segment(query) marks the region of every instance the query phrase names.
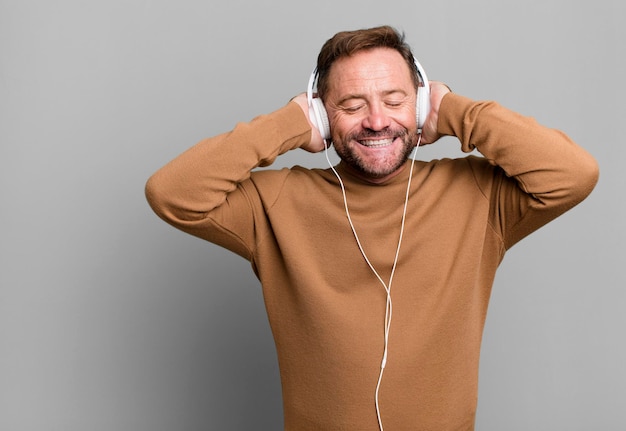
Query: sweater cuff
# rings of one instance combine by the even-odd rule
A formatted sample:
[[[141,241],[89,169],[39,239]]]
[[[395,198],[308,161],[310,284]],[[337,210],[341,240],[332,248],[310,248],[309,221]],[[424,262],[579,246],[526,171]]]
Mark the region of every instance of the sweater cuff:
[[[280,155],[290,150],[296,149],[309,142],[311,138],[311,127],[307,119],[299,105],[295,102],[289,102],[283,107],[276,111],[272,115],[272,119],[277,126],[278,132],[281,144]]]
[[[461,140],[462,144],[462,151],[467,152],[471,152],[475,147],[467,143],[463,143],[462,137],[468,116],[476,102],[473,100],[455,93],[448,93],[443,98],[440,106],[437,126],[438,132],[443,135],[455,136]]]

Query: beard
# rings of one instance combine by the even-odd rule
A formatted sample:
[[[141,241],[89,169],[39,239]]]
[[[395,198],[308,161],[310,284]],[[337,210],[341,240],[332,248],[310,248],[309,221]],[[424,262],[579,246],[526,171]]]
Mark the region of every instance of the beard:
[[[342,161],[363,175],[376,179],[383,178],[399,169],[408,159],[417,141],[418,134],[401,128],[397,129],[386,128],[380,131],[374,131],[366,129],[359,132],[346,135],[343,139],[333,138],[333,145],[337,154]],[[358,148],[361,144],[356,142],[366,139],[380,139],[391,137],[402,140],[402,145],[397,147],[395,145],[386,152],[373,160],[367,160],[358,153]]]

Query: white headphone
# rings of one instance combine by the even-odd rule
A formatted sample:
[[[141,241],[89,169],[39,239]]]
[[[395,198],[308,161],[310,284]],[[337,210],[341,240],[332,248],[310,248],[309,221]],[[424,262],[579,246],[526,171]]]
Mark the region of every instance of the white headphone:
[[[331,139],[330,126],[328,116],[323,101],[319,98],[313,96],[313,88],[318,77],[317,68],[315,68],[310,76],[307,91],[307,97],[309,109],[309,116],[311,120],[318,129],[323,139],[327,140]],[[430,84],[423,68],[416,58],[413,59],[418,72],[418,77],[421,84],[418,88],[416,102],[416,121],[418,130],[421,130],[430,111]]]

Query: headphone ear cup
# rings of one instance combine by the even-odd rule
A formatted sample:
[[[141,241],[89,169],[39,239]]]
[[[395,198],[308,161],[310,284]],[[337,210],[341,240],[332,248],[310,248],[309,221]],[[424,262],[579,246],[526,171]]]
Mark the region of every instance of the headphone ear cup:
[[[425,123],[427,117],[430,112],[430,94],[426,87],[418,87],[416,106],[416,121],[418,129],[422,129]]]
[[[322,100],[319,98],[312,98],[310,101],[310,108],[309,114],[311,118],[317,127],[323,139],[327,140],[331,138],[330,129],[329,119]]]

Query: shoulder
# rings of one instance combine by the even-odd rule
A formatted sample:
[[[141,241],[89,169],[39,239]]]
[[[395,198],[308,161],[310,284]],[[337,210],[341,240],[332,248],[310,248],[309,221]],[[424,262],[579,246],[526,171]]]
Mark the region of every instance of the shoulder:
[[[311,169],[300,166],[294,166],[289,168],[275,169],[262,169],[252,172],[249,180],[242,184],[243,189],[248,189],[253,188],[255,193],[259,194],[263,200],[273,202],[286,194],[290,196],[304,196],[319,193],[336,182],[334,175],[326,169],[321,169],[315,168]]]
[[[424,163],[415,175],[423,177],[425,184],[432,186],[433,183],[438,184],[444,188],[460,188],[465,189],[472,188],[479,191],[483,194],[487,194],[492,187],[494,181],[505,176],[503,170],[492,163],[484,157],[475,155],[469,155],[469,156],[457,158],[448,158],[432,160]]]
[[[251,173],[251,181],[256,184],[262,186],[268,185],[273,186],[286,182],[316,182],[329,177],[327,170],[328,169],[308,168],[297,165],[279,169],[262,169],[256,170]]]
[[[436,159],[424,163],[422,169],[442,174],[453,175],[455,176],[463,174],[476,175],[493,175],[495,165],[491,163],[484,157],[476,155],[470,155],[465,157]]]

